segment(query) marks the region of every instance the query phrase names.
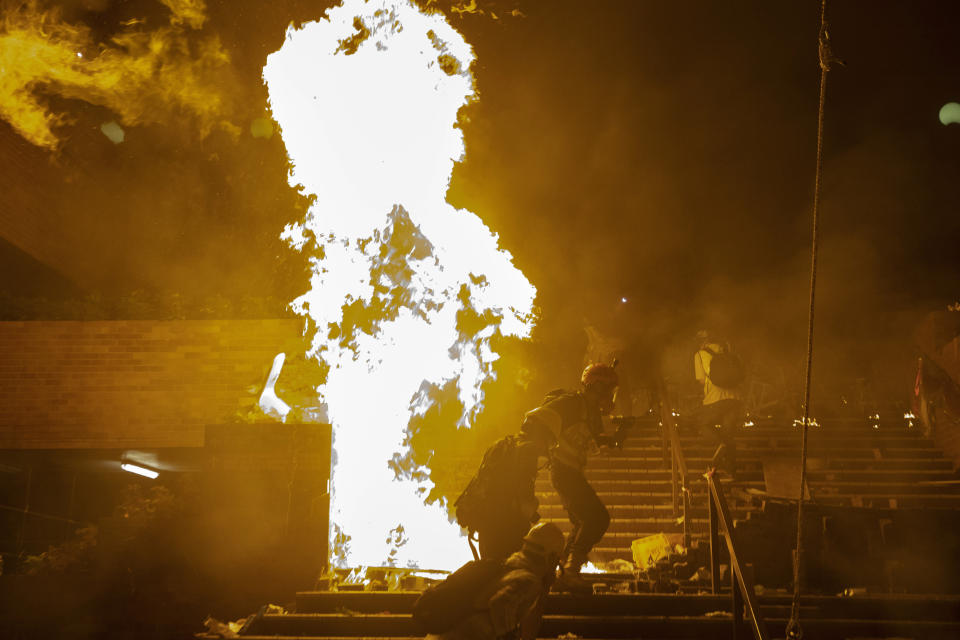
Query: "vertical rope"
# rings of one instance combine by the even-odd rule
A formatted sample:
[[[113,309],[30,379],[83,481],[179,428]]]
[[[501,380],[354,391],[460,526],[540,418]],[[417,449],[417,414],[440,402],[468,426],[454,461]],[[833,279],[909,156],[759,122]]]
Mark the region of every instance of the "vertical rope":
[[[801,468],[800,485],[797,514],[797,527],[796,550],[794,560],[794,591],[790,618],[786,630],[787,638],[798,640],[804,636],[799,621],[800,605],[803,525],[803,510],[807,471],[807,449],[810,407],[816,279],[818,250],[818,230],[822,177],[823,128],[826,79],[833,58],[830,47],[826,16],[826,0],[821,0],[821,20],[818,42],[819,63],[821,68],[818,113],[816,167],[813,209],[808,323],[804,389],[803,412],[801,427]]]

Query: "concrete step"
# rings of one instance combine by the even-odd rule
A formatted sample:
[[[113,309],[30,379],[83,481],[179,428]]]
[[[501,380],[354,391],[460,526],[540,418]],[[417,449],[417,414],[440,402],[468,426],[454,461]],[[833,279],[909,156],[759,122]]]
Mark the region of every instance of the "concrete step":
[[[808,450],[808,457],[812,459],[833,459],[878,461],[879,460],[912,460],[917,459],[940,460],[945,459],[942,451],[933,447],[919,448],[915,447],[909,448],[888,447],[884,448],[862,447],[842,449],[829,448],[819,450],[813,447]],[[639,466],[648,466],[664,459],[663,451],[660,445],[617,450],[608,455],[596,455],[589,457],[588,468],[601,468],[621,465],[628,461]],[[769,458],[773,454],[785,458],[795,455],[799,461],[800,447],[773,449],[769,447],[742,446],[738,445],[738,460],[759,462]],[[709,445],[694,447],[684,447],[684,456],[690,466],[697,460],[702,460],[701,466],[705,466],[712,456],[714,449]]]
[[[909,471],[938,472],[953,475],[952,462],[947,458],[927,457],[895,459],[891,458],[876,458],[872,456],[861,458],[812,458],[808,460],[808,469],[816,468],[818,472],[863,470],[870,471]],[[670,467],[659,455],[654,457],[637,457],[629,458],[617,457],[610,459],[598,456],[590,459],[586,473],[591,477],[603,475],[639,472],[644,473],[666,473],[669,477]],[[743,457],[738,453],[738,464],[745,471],[762,471],[762,457]],[[704,470],[710,465],[710,457],[686,457],[688,468],[692,470]],[[796,462],[799,466],[799,455]]]
[[[636,538],[661,532],[679,532],[683,529],[679,522],[680,514],[675,518],[669,504],[651,511],[649,506],[625,505],[607,505],[607,509],[611,515],[609,530],[613,532],[631,532]],[[866,496],[846,497],[828,496],[820,498],[819,503],[826,506],[858,507],[880,509],[908,509],[915,508],[960,510],[960,497],[945,498],[941,496],[897,496]],[[561,505],[547,505],[540,508],[541,519],[556,522],[565,530],[569,527],[567,514]],[[694,505],[687,514],[691,528],[696,529],[701,526],[706,529],[708,522],[708,513],[705,505]],[[754,510],[745,506],[731,506],[731,513],[735,521],[746,520]]]
[[[832,495],[847,496],[859,495],[888,496],[960,496],[960,485],[933,486],[906,482],[828,481],[810,479],[809,486],[815,497]],[[671,494],[671,484],[667,481],[645,482],[599,481],[591,484],[604,504],[651,503],[650,497],[657,496],[669,501]],[[542,504],[559,503],[559,498],[548,483],[542,485],[538,484],[538,498]],[[764,483],[757,481],[737,481],[737,487],[744,490],[752,488],[762,492],[766,489]],[[689,488],[693,496],[707,491],[700,483],[692,483]]]
[[[584,597],[553,593],[548,596],[545,606],[545,614],[588,615],[701,615],[714,611],[729,611],[730,601],[729,592],[725,595],[625,594],[613,593]],[[960,620],[960,596],[866,594],[848,597],[805,595],[801,597],[801,615],[831,617],[869,617],[941,620]],[[296,609],[298,613],[337,613],[345,610],[356,613],[409,613],[419,594],[415,591],[362,592],[303,591],[296,594]],[[768,593],[758,595],[757,599],[763,611],[790,606],[792,598],[785,594]]]
[[[672,523],[676,521],[670,505],[656,505],[655,507],[641,508],[631,508],[629,514],[620,517],[612,516],[608,530],[612,532],[632,532],[646,530],[655,523]],[[565,527],[568,521],[566,513],[562,508],[552,508],[545,512],[541,511],[541,517],[543,521],[554,521]],[[692,520],[701,520],[706,523],[709,516],[707,506],[691,508],[687,515]],[[730,508],[731,516],[736,520],[745,519],[752,510],[745,508]]]
[[[732,632],[730,615],[716,614],[710,616],[682,617],[660,616],[624,616],[611,619],[596,619],[588,617],[546,616],[541,625],[540,638],[549,638],[572,634],[584,640],[598,640],[610,638],[642,638],[646,640],[690,639],[703,640],[729,640]],[[266,632],[255,631],[238,636],[252,640],[342,640],[356,637],[411,640],[423,638],[410,625],[397,621],[335,621],[323,616],[302,616],[290,613],[287,620],[267,615],[261,625]],[[851,638],[912,638],[916,640],[954,640],[960,636],[960,622],[949,621],[816,618],[805,620],[802,626],[805,633],[822,640],[847,640]],[[781,637],[788,621],[784,616],[765,619],[766,629],[779,634],[771,637]],[[750,637],[750,631],[745,627],[739,632],[745,637]],[[216,637],[199,635],[200,639]]]
[[[895,484],[912,484],[953,480],[957,478],[952,472],[916,470],[861,470],[808,470],[808,480],[811,484],[878,483],[886,485]],[[670,470],[632,469],[586,470],[585,477],[596,490],[621,491],[628,491],[632,488],[643,486],[659,487],[664,484],[669,488],[671,480]],[[763,481],[763,475],[760,470],[738,469],[738,483],[754,483]],[[538,477],[536,488],[538,492],[549,492],[552,486],[548,474],[542,474]],[[922,485],[936,490],[947,489],[954,485]],[[690,486],[700,483],[706,484],[693,473]]]
[[[729,638],[731,633],[730,595],[609,594],[584,597],[553,595],[548,597],[540,637],[556,637],[571,633],[584,638]],[[297,595],[297,613],[257,615],[240,636],[247,638],[408,638],[423,637],[407,613],[417,594],[399,593],[369,594],[376,597],[339,598],[339,594],[302,593]],[[804,631],[812,637],[825,638],[872,637],[955,638],[960,631],[960,615],[956,599],[830,598],[804,597],[801,602],[801,615]],[[776,638],[785,627],[789,596],[761,596],[757,599],[768,630]]]
[[[898,494],[879,494],[865,493],[855,496],[839,496],[818,494],[817,499],[818,503],[826,505],[871,507],[876,508],[925,508],[960,509],[960,496],[953,494],[906,495]]]
[[[855,438],[843,437],[826,440],[814,438],[808,439],[808,451],[828,452],[845,454],[848,450],[870,451],[875,448],[884,449],[904,449],[910,451],[939,451],[930,440],[910,437]],[[772,437],[756,437],[736,436],[737,446],[746,450],[759,449],[768,455],[771,449],[782,452],[800,450],[802,444],[800,438]],[[635,455],[640,452],[662,452],[663,448],[660,439],[638,440],[627,439],[620,450],[628,455]],[[714,446],[707,438],[681,439],[681,446],[686,456],[694,456],[699,452],[712,454]]]

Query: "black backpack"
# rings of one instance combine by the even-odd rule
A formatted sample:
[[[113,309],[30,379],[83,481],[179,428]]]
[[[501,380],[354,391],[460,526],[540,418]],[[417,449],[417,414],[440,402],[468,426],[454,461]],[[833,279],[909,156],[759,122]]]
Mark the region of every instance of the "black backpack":
[[[492,596],[498,579],[507,573],[507,569],[501,560],[481,559],[468,562],[441,582],[427,588],[414,603],[411,616],[423,633],[438,634],[448,631],[472,614],[485,608],[486,601]]]
[[[715,352],[707,347],[703,349],[712,355],[710,363],[708,378],[719,388],[732,389],[742,384],[745,378],[745,370],[742,361],[737,355],[726,350],[719,352]]]
[[[454,503],[456,518],[460,526],[471,532],[476,531],[505,507],[504,497],[509,496],[516,487],[515,479],[517,464],[518,436],[509,435],[494,443],[485,453],[478,471]]]

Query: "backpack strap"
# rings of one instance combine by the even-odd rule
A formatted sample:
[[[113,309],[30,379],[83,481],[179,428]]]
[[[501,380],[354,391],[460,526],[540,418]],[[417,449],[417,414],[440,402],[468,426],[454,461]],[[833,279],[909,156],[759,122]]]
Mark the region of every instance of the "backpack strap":
[[[476,532],[474,531],[469,531],[468,533],[467,540],[472,554],[474,558],[474,560],[479,561],[480,557],[475,544],[473,537]]]
[[[697,354],[700,359],[700,365],[704,373],[706,379],[713,383],[713,381],[707,367],[702,358],[701,352],[706,352],[711,355],[711,366],[712,364],[712,359],[719,354],[717,352],[705,345],[700,349],[698,350]]]

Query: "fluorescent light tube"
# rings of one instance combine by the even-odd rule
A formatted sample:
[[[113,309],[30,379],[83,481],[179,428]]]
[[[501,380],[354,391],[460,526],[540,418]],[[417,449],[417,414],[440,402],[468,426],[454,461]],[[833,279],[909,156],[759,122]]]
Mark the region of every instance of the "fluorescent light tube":
[[[125,471],[143,476],[152,479],[156,479],[159,474],[154,470],[130,463],[123,462],[120,467]]]

